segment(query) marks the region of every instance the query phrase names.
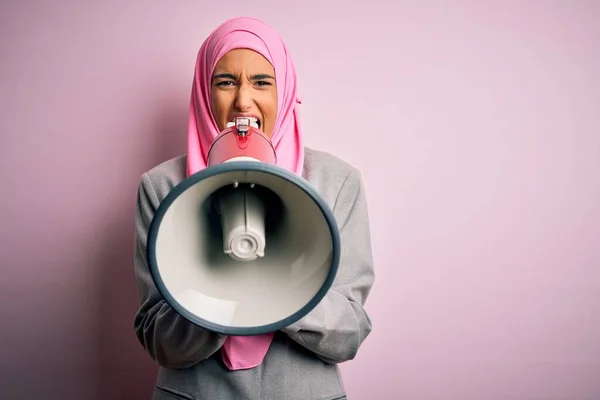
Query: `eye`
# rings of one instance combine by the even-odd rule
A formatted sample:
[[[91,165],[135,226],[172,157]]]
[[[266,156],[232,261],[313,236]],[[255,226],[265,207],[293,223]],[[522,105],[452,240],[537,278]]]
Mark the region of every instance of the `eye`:
[[[257,81],[256,83],[259,87],[270,86],[271,86],[271,83],[267,81]]]
[[[230,87],[236,84],[234,83],[236,82],[228,80],[230,81],[221,81],[217,83],[216,82],[216,86],[221,87]]]

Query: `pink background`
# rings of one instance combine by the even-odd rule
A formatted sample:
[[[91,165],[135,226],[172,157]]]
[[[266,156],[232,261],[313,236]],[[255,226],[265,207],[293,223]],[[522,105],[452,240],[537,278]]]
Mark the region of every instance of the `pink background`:
[[[260,17],[281,31],[297,63],[303,91],[303,120],[309,146],[329,151],[355,164],[364,173],[371,213],[377,280],[368,304],[375,328],[356,360],[342,366],[350,399],[469,400],[600,400],[600,3],[592,1],[454,2],[372,0],[333,6],[333,2],[199,1],[114,1],[91,2],[65,1],[4,1],[0,7],[0,178],[1,352],[0,397],[10,399],[148,399],[157,369],[137,343],[132,326],[137,299],[132,267],[133,212],[140,173],[160,162],[183,152],[191,76],[196,53],[205,36],[223,19],[242,14]],[[349,131],[338,128],[349,119],[354,128]]]

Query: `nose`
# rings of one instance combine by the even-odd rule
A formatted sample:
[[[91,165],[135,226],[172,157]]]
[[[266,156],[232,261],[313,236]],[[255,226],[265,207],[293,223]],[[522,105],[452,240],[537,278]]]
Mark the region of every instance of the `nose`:
[[[235,101],[235,107],[242,111],[247,110],[252,106],[252,98],[251,89],[247,88],[246,85],[240,85],[239,90],[238,88],[237,95]]]

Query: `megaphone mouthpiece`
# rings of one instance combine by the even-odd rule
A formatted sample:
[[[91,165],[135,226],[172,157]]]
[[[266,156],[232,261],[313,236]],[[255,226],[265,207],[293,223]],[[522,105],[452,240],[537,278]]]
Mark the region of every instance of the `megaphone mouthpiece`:
[[[237,161],[256,161],[277,166],[277,157],[276,152],[270,140],[264,133],[260,131],[257,121],[251,117],[237,117],[234,122],[229,122],[226,127],[214,140],[209,149],[208,156],[208,165],[212,166],[228,162]]]

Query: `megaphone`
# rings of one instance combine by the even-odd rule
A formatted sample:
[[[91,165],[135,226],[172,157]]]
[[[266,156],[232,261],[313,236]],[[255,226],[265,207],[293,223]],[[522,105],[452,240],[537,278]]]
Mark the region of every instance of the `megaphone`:
[[[163,299],[179,314],[199,327],[225,335],[247,336],[273,332],[294,323],[312,310],[323,298],[331,286],[337,273],[340,256],[340,240],[338,227],[332,211],[311,184],[303,178],[277,165],[276,153],[271,143],[252,118],[238,118],[215,138],[208,152],[208,166],[177,184],[159,205],[148,232],[147,257],[152,278]]]

